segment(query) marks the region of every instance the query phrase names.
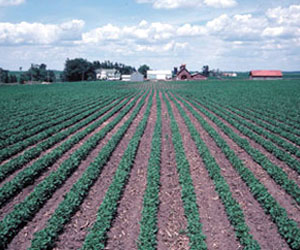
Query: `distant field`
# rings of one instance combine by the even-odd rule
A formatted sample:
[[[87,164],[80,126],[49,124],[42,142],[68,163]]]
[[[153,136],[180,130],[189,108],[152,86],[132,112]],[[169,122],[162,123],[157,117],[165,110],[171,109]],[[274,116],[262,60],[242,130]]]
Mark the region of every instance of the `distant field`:
[[[211,80],[199,82],[124,83],[120,82],[86,82],[43,85],[13,86],[0,86],[0,249],[205,249],[300,249],[300,80],[264,81],[251,81],[239,79],[232,81]]]

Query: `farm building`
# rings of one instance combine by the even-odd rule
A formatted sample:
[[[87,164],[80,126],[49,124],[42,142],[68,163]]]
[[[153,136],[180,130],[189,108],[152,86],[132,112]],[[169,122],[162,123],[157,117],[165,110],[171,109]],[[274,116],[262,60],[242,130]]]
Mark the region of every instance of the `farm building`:
[[[121,79],[121,75],[119,71],[115,69],[99,69],[97,70],[96,71],[96,78],[99,80],[119,80]]]
[[[140,82],[144,81],[144,77],[141,73],[137,72],[134,72],[130,75],[122,75],[122,81]]]
[[[283,75],[281,71],[279,70],[254,70],[252,71],[251,71],[249,75],[250,75],[250,79],[257,80],[280,79],[282,79]]]
[[[152,81],[163,80],[168,80],[172,78],[172,71],[170,70],[148,70],[147,73],[147,79]]]
[[[207,78],[201,74],[197,72],[192,74],[186,69],[186,65],[184,64],[180,66],[180,69],[177,73],[177,69],[176,67],[174,71],[176,75],[175,78],[175,80],[179,81],[186,80],[206,80]]]

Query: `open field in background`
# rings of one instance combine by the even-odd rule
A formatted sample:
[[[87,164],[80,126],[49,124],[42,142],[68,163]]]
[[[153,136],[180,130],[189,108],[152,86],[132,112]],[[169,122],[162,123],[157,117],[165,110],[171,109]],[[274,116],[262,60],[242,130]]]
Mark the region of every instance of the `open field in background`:
[[[21,86],[0,86],[0,249],[206,249],[300,249],[300,80],[262,81],[210,81],[152,83],[90,82]]]

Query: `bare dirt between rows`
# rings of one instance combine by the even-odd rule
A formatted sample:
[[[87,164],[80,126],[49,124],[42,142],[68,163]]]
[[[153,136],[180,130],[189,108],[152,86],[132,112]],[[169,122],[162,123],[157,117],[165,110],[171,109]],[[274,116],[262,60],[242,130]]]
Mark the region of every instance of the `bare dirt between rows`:
[[[253,121],[238,114],[234,112],[227,108],[223,108],[227,111],[232,114],[237,116],[250,124],[251,124],[257,127],[266,131],[272,135],[277,137],[288,143],[292,144],[293,146],[298,148],[299,150],[300,148],[298,145],[286,138],[277,133],[275,133],[270,130],[265,128]],[[300,159],[300,158],[286,150],[285,148],[269,139],[261,135],[249,128],[247,129],[249,129],[259,136],[264,138],[266,141],[270,141],[272,143],[277,147],[282,150],[288,152],[291,156],[292,157],[298,160]]]
[[[225,209],[215,190],[214,182],[210,178],[196,146],[184,121],[174,103],[170,100],[171,105],[180,131],[184,147],[185,153],[190,165],[190,171],[194,186],[196,195],[198,208],[203,232],[206,237],[206,242],[208,249],[241,249],[241,247],[235,236],[234,231],[227,218]],[[203,136],[204,131],[201,127],[200,131]]]
[[[131,169],[130,177],[126,186],[121,200],[119,205],[117,215],[111,228],[108,234],[108,241],[105,249],[110,250],[123,250],[127,249],[130,250],[137,249],[137,243],[139,232],[139,222],[141,218],[141,214],[143,203],[143,197],[147,182],[147,170],[148,160],[150,156],[152,138],[156,120],[156,99],[154,94],[152,107],[145,131],[140,141],[139,146],[132,170]]]
[[[299,122],[286,117],[284,121],[274,118],[271,117],[271,113],[272,115],[276,115],[278,114],[269,111],[265,114],[261,114],[263,115],[275,121],[287,126],[300,130],[300,127],[293,125],[289,123],[284,122],[287,121],[288,121],[292,123],[297,123]],[[249,108],[251,109],[247,108],[251,111],[257,113],[257,110],[253,109]],[[260,116],[260,113],[258,113],[259,114]]]
[[[166,105],[164,102],[161,93],[160,94],[162,113],[162,145],[161,162],[160,181],[161,185],[159,195],[160,203],[158,213],[158,227],[157,240],[158,242],[157,249],[182,250],[189,249],[189,239],[185,233],[187,229],[187,221],[184,215],[183,203],[181,197],[181,188],[179,183],[179,179],[176,168],[176,164],[174,148],[172,141],[172,134],[170,126],[170,120]]]
[[[247,186],[238,174],[216,143],[202,127],[195,117],[189,112],[181,102],[179,102],[181,106],[185,111],[198,131],[201,138],[207,146],[211,154],[214,158],[219,166],[222,174],[229,186],[233,197],[239,204],[243,211],[246,223],[249,227],[250,233],[263,249],[278,249],[278,245],[282,249],[289,249],[289,247],[279,234],[276,226],[271,220],[269,216],[265,214],[263,209],[257,201],[255,200]],[[197,112],[225,139],[224,134],[217,130],[215,125],[207,119],[202,113]],[[221,249],[238,249],[223,245]],[[230,146],[230,141],[226,140],[226,141]]]
[[[278,185],[275,182],[261,166],[255,162],[249,154],[226,135],[221,131],[221,129],[208,119],[205,115],[201,113],[202,116],[206,118],[209,123],[223,138],[234,151],[236,154],[243,162],[252,172],[259,181],[266,187],[268,191],[276,200],[283,208],[285,208],[290,218],[295,220],[300,227],[300,207],[296,203],[293,198],[289,195]],[[220,117],[215,114],[226,126],[231,128],[236,134],[242,138],[247,139],[251,146],[257,149],[261,149],[255,147],[257,143],[255,143],[241,133],[227,122]],[[211,111],[207,110],[208,111],[212,113]]]
[[[257,149],[266,156],[269,160],[269,161],[278,166],[281,167],[291,180],[295,181],[298,186],[300,187],[300,176],[296,171],[292,169],[283,161],[279,159],[275,156],[267,151],[264,147],[257,143],[255,141],[248,137],[244,135],[238,130],[222,118],[205,107],[203,105],[199,104],[200,105],[208,111],[214,114],[215,115],[227,125],[231,128],[241,137],[247,139],[250,144],[253,148]],[[244,118],[243,118],[243,119],[247,120]]]
[[[18,194],[5,205],[0,209],[0,220],[2,220],[6,215],[12,211],[15,205],[23,201],[27,195],[28,195],[34,190],[35,186],[42,182],[51,172],[55,171],[59,168],[60,164],[70,157],[73,152],[74,152],[82,145],[91,137],[98,132],[105,126],[114,119],[117,115],[118,114],[115,114],[106,121],[99,127],[91,133],[87,135],[75,145],[61,156],[57,161],[39,176],[34,182],[34,183],[22,189],[22,190],[23,191]],[[92,122],[87,125],[66,138],[64,141],[68,139],[77,133],[81,132],[93,123],[101,119],[105,114],[101,115],[96,121]],[[26,167],[28,167],[35,162],[38,159],[31,161],[31,164],[30,163],[26,164]],[[52,151],[50,149],[42,153],[43,156]],[[52,148],[52,150],[62,144],[64,142],[61,142]],[[13,178],[8,178],[5,183],[11,179]],[[21,169],[23,170],[26,168],[24,167]],[[15,177],[16,174],[11,175]],[[21,170],[17,172],[19,173]],[[42,157],[41,155],[39,158]]]
[[[69,192],[73,185],[80,177],[85,170],[98,154],[101,149],[103,145],[99,144],[102,146],[97,146],[89,155],[79,166],[77,169],[68,179],[53,195],[40,210],[35,216],[32,221],[27,224],[14,238],[10,244],[9,243],[8,249],[26,249],[30,247],[30,243],[33,238],[33,234],[38,231],[45,227],[47,221],[52,215],[57,207],[64,198],[64,195]],[[62,158],[54,165],[55,170],[65,160],[78,148],[84,143],[80,141],[75,147]],[[131,111],[118,123],[114,129],[107,134],[103,140],[108,140],[118,128],[122,125],[132,112],[132,108]],[[109,120],[103,123],[96,131],[89,135],[89,137],[98,132],[105,126],[113,120]],[[118,115],[115,113],[114,117]],[[137,105],[136,103],[133,108]]]
[[[93,225],[96,220],[98,210],[112,181],[113,177],[121,159],[128,145],[130,140],[134,133],[139,123],[142,119],[145,112],[147,103],[149,98],[149,94],[145,101],[145,103],[140,112],[131,125],[118,145],[115,149],[106,165],[104,167],[99,177],[95,183],[90,190],[88,195],[84,201],[81,205],[79,210],[75,213],[70,222],[66,225],[62,234],[60,235],[55,248],[56,250],[61,249],[77,249],[81,247],[83,243],[84,239],[88,232],[88,229]],[[126,116],[118,126],[111,131],[111,135],[117,132],[117,131],[124,122],[124,121],[128,119],[131,113]],[[108,141],[112,137],[108,137],[101,141],[99,147],[102,148]]]
[[[73,136],[73,135],[82,131],[87,128],[87,127],[93,123],[98,121],[99,120],[112,109],[112,108],[100,116],[95,120],[89,123],[82,128],[72,133],[64,139],[56,143],[56,144],[52,146],[48,149],[42,152],[39,156],[34,159],[33,159],[28,163],[24,165],[24,166],[17,170],[4,180],[2,182],[0,185],[0,188],[7,182],[11,181],[16,175],[22,171],[47,154],[53,150],[58,147]],[[111,103],[103,107],[98,109],[87,117],[78,121],[74,124],[58,132],[59,133],[71,128],[75,126],[79,123],[89,118],[90,116],[106,107],[111,104]],[[15,156],[12,158],[15,158],[23,154],[24,154],[25,151],[37,146],[44,141],[50,138],[48,137],[43,140],[25,149],[21,152],[19,153]],[[6,161],[6,162],[10,161],[10,159]],[[54,137],[57,133],[53,135]]]

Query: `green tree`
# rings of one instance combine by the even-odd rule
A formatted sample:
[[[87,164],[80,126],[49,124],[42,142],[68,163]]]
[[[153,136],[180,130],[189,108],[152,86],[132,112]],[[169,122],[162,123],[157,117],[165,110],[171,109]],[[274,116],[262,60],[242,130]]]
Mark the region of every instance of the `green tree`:
[[[1,68],[0,69],[0,82],[3,83],[7,83],[8,81],[8,71]]]
[[[147,71],[151,69],[150,68],[148,65],[144,64],[145,65],[142,65],[139,67],[138,72],[139,72],[144,75],[145,79],[147,76]]]
[[[67,59],[63,73],[63,79],[66,81],[78,81],[91,80],[95,80],[96,76],[95,75],[93,64],[85,59],[79,58],[75,58],[77,59]]]
[[[207,65],[203,66],[202,70],[202,74],[207,77],[209,76],[209,67],[210,66]]]

